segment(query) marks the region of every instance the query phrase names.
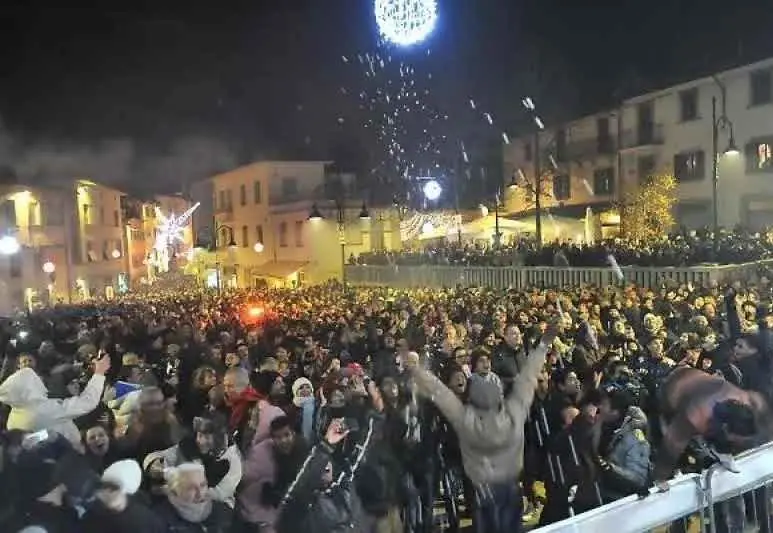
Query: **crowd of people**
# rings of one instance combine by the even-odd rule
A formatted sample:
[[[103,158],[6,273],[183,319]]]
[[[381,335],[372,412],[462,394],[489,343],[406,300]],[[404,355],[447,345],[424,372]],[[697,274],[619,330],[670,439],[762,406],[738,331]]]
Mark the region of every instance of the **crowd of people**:
[[[743,386],[758,374],[770,350],[759,338],[773,325],[773,289],[766,278],[727,286],[664,285],[661,289],[579,287],[572,291],[471,289],[411,290],[345,288],[336,283],[292,290],[265,289],[214,294],[196,290],[128,296],[119,302],[51,308],[16,318],[5,324],[1,390],[3,430],[0,436],[0,532],[91,532],[260,533],[310,532],[427,533],[437,530],[434,508],[442,502],[448,531],[460,531],[470,518],[477,533],[514,533],[530,520],[548,524],[630,494],[643,493],[652,485],[651,464],[659,443],[657,391],[661,381],[675,367],[692,366]],[[708,457],[707,446],[694,446],[679,467],[696,469]]]
[[[621,238],[608,239],[592,244],[579,243],[571,241],[557,241],[537,247],[533,241],[526,239],[517,239],[495,246],[491,243],[460,243],[452,240],[431,243],[423,247],[398,251],[381,251],[365,253],[350,259],[350,264],[369,265],[440,265],[489,266],[544,266],[603,267],[608,265],[608,255],[613,254],[621,266],[664,267],[693,266],[703,264],[735,264],[754,261],[773,257],[773,243],[767,233],[736,230],[732,232],[721,232],[716,253],[712,234],[708,232],[684,232],[665,237],[659,242],[645,244]]]

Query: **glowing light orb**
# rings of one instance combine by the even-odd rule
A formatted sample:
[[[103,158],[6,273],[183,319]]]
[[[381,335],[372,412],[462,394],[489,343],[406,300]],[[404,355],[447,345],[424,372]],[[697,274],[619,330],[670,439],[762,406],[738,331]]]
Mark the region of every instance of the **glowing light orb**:
[[[20,251],[21,246],[19,242],[15,237],[11,236],[3,236],[0,240],[0,254],[5,255],[11,255],[15,254]]]
[[[433,31],[437,20],[437,0],[375,0],[375,15],[377,24],[383,37],[389,41],[401,46],[409,46],[425,40]]]
[[[437,200],[442,193],[442,188],[438,182],[434,180],[430,180],[423,187],[423,191],[424,195],[428,200],[433,201]]]
[[[256,253],[261,253],[263,252],[265,247],[264,247],[263,243],[258,242],[258,243],[255,244],[253,248]]]
[[[117,259],[121,257],[121,253],[120,250],[116,249],[115,249],[111,252],[112,258]]]
[[[430,234],[434,232],[434,226],[431,221],[426,221],[422,226],[421,230],[424,235]]]
[[[51,261],[45,261],[47,262],[43,263],[42,268],[43,272],[47,274],[51,274],[55,272],[56,268],[55,264]]]

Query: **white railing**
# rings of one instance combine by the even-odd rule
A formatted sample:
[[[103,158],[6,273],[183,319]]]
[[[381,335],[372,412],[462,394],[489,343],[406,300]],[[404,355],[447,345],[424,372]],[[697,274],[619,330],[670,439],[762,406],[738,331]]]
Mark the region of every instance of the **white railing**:
[[[739,473],[732,473],[725,470],[710,470],[704,473],[680,476],[671,481],[669,491],[653,493],[645,499],[631,496],[551,525],[536,529],[533,533],[592,533],[603,532],[626,533],[640,533],[657,529],[694,514],[706,511],[714,504],[728,500],[751,491],[773,481],[773,442],[736,457]],[[716,524],[710,524],[707,530],[714,531]],[[765,502],[764,509],[769,509],[769,503]],[[758,520],[768,519],[759,516]]]
[[[483,286],[501,289],[523,289],[533,287],[575,287],[579,285],[609,286],[619,283],[612,268],[573,268],[509,266],[501,267],[438,266],[432,265],[351,265],[346,267],[346,279],[348,283],[360,286],[389,286],[399,288],[428,287],[436,288],[460,286]],[[743,264],[715,266],[711,265],[688,267],[622,267],[626,282],[648,287],[659,287],[665,279],[682,283],[691,283],[698,286],[735,279],[748,279],[756,274],[761,266],[773,264],[773,259]]]

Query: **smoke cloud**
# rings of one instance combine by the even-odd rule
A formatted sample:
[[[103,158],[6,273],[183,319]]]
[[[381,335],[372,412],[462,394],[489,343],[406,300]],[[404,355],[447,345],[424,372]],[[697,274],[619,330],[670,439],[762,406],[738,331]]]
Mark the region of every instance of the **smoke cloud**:
[[[164,192],[181,191],[189,183],[238,166],[239,161],[234,149],[224,140],[202,136],[191,136],[178,139],[166,146],[157,148],[151,153],[147,150],[140,150],[137,143],[130,139],[118,139],[104,140],[92,143],[74,143],[62,140],[29,140],[13,134],[0,122],[0,166],[4,167],[5,173],[15,175],[20,182],[49,183],[77,178],[86,178],[108,185],[146,191],[160,190]]]

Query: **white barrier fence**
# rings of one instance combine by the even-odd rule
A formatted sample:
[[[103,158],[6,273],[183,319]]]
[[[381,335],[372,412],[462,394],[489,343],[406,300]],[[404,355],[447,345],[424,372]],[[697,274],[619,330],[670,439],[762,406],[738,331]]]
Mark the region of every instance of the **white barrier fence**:
[[[522,289],[534,287],[575,287],[579,285],[607,286],[619,283],[612,268],[567,268],[545,267],[484,267],[415,265],[387,265],[381,266],[351,265],[345,267],[347,283],[359,286],[387,286],[399,288],[429,287],[436,288],[460,286],[482,286],[500,289]],[[773,266],[773,259],[736,265],[680,267],[621,267],[627,282],[652,288],[660,286],[666,279],[681,283],[691,283],[696,286],[736,279],[748,279],[756,275],[763,266]]]
[[[771,512],[769,490],[760,489],[773,481],[773,442],[736,457],[739,473],[711,469],[702,474],[680,476],[671,481],[669,491],[654,493],[644,499],[631,496],[554,524],[534,530],[534,533],[639,533],[651,531],[688,531],[694,528],[682,528],[682,520],[692,515],[700,515],[700,531],[757,531],[770,532]],[[735,513],[727,507],[734,505],[742,510]]]

